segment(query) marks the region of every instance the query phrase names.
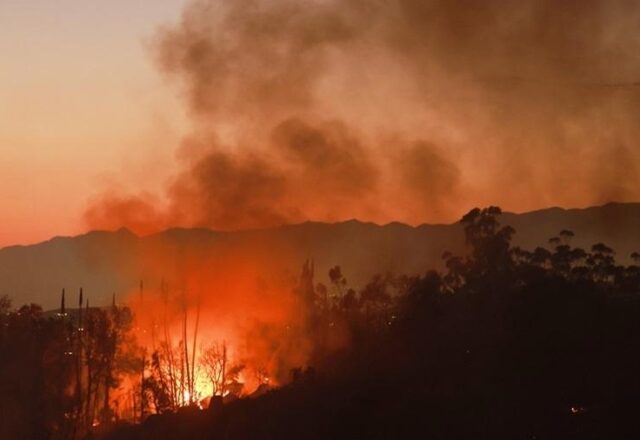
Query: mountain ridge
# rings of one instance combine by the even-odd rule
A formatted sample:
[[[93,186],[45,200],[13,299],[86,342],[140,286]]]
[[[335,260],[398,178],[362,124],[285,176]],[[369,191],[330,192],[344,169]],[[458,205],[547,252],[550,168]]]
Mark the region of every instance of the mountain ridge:
[[[177,260],[185,255],[205,256],[212,254],[238,253],[247,248],[257,249],[266,255],[270,252],[285,250],[288,259],[282,268],[295,275],[306,258],[313,258],[317,265],[318,280],[324,282],[329,267],[340,264],[352,287],[359,288],[376,273],[391,271],[397,273],[416,274],[428,269],[442,267],[441,255],[445,250],[461,254],[466,249],[460,223],[410,225],[399,222],[380,224],[352,219],[334,223],[311,221],[262,229],[223,231],[204,228],[171,228],[157,233],[141,236],[125,228],[112,231],[92,231],[74,236],[57,236],[37,244],[8,246],[0,249],[0,295],[7,294],[19,305],[26,302],[36,302],[47,308],[54,308],[59,300],[59,292],[64,287],[72,291],[82,286],[93,297],[92,304],[109,303],[114,292],[120,294],[129,291],[143,279],[152,284],[160,282],[150,275],[151,271],[141,263],[141,255],[155,252],[166,254]],[[547,240],[564,228],[575,231],[574,246],[587,248],[597,242],[603,242],[615,249],[621,262],[627,262],[629,254],[640,249],[640,203],[612,203],[599,206],[569,209],[554,207],[522,213],[504,213],[500,221],[515,228],[514,244],[526,248],[547,245]]]
[[[0,248],[0,252],[7,249],[31,247],[62,239],[73,239],[95,234],[117,234],[121,233],[133,235],[138,238],[146,238],[176,231],[205,231],[209,233],[229,234],[268,231],[277,229],[310,225],[339,225],[351,223],[381,227],[401,226],[413,229],[428,227],[452,226],[458,224],[458,221],[447,223],[421,223],[414,225],[398,221],[393,221],[386,223],[379,223],[353,218],[334,222],[327,222],[311,220],[296,223],[284,224],[271,227],[244,229],[225,230],[202,227],[188,227],[178,226],[147,234],[138,234],[124,226],[114,230],[96,229],[73,235],[56,235],[44,240],[35,243],[7,245]],[[535,215],[539,213],[559,212],[581,212],[610,207],[627,206],[640,207],[640,202],[608,202],[601,205],[596,205],[579,208],[565,208],[558,206],[554,206],[527,211],[519,212],[503,211],[503,216]]]

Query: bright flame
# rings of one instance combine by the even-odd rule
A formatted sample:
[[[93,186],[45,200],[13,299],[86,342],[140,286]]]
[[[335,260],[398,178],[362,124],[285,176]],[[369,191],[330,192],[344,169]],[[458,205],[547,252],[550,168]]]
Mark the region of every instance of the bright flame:
[[[137,285],[119,303],[124,304],[133,311],[134,321],[131,326],[135,348],[145,360],[144,376],[150,383],[161,384],[160,388],[149,386],[146,413],[163,410],[153,405],[164,400],[152,394],[163,388],[168,396],[169,409],[193,403],[197,404],[215,394],[232,395],[250,394],[262,385],[275,386],[288,380],[291,369],[307,365],[311,344],[305,329],[306,310],[296,291],[299,268],[288,268],[283,261],[293,261],[284,249],[275,250],[266,244],[248,249],[226,248],[221,243],[213,254],[209,247],[192,247],[176,249],[175,243],[161,241],[137,256],[145,270],[144,286]],[[224,367],[231,381],[214,387],[204,354],[216,345],[225,347],[226,359]],[[141,371],[130,378],[131,389],[140,390]],[[128,397],[119,395],[121,404]],[[139,401],[130,404],[139,408]]]

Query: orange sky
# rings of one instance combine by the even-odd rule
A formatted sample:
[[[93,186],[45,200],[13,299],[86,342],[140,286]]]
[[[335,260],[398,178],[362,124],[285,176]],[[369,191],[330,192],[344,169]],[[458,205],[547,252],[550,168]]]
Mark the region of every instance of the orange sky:
[[[156,185],[172,162],[170,158],[181,132],[181,109],[171,89],[164,86],[147,53],[145,42],[159,25],[178,16],[184,0],[125,1],[77,0],[5,0],[0,3],[0,160],[0,246],[38,241],[60,234],[76,234],[84,229],[82,213],[90,196],[111,181],[144,187]],[[154,161],[149,160],[149,151],[154,151]]]
[[[640,110],[640,62],[638,58],[640,9],[622,0],[483,2],[420,0],[135,0],[4,0],[0,8],[0,246],[83,232],[88,228],[138,224],[144,230],[175,225],[230,229],[311,220],[335,221],[355,217],[376,222],[401,221],[412,223],[453,221],[472,206],[496,204],[515,212],[552,206],[577,207],[613,201],[640,200],[640,129],[636,120]],[[147,217],[131,208],[143,207]]]

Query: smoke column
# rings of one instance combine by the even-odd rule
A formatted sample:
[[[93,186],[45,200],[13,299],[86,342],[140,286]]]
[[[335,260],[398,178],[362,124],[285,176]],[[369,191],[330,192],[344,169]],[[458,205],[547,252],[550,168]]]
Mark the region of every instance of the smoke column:
[[[613,200],[637,200],[640,195],[638,177],[637,118],[640,108],[639,5],[625,1],[487,1],[267,0],[195,1],[186,7],[180,20],[157,31],[151,50],[160,70],[181,89],[193,128],[176,153],[182,169],[152,196],[111,192],[94,197],[85,215],[91,227],[117,227],[125,224],[145,233],[175,224],[230,229],[261,227],[310,219],[331,221],[356,217],[379,222],[397,220],[412,223],[455,220],[470,205],[497,204],[516,211],[555,205],[578,206]]]

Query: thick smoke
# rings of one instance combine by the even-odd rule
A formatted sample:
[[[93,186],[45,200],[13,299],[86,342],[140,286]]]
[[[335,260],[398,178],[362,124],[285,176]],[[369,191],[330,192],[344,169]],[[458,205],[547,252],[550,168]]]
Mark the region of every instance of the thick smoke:
[[[357,208],[361,214],[377,183],[377,172],[367,151],[341,122],[329,122],[314,126],[297,119],[287,119],[275,126],[265,142],[266,152],[259,153],[247,148],[228,152],[216,147],[196,160],[171,186],[169,191],[171,203],[169,210],[171,223],[226,228],[251,228],[274,225],[318,217],[326,218],[332,212],[338,213],[353,209],[354,198],[360,198]]]
[[[195,128],[180,150],[183,172],[169,181],[160,201],[109,194],[94,201],[87,216],[92,226],[115,227],[122,223],[148,230],[149,226],[194,225],[226,229],[266,226],[309,219],[334,220],[356,217],[377,221],[451,221],[471,205],[494,203],[519,211],[555,204],[573,206],[612,200],[638,199],[640,187],[636,170],[625,165],[638,162],[640,82],[640,5],[626,1],[557,1],[315,0],[196,0],[186,8],[180,21],[159,31],[153,47],[159,67],[180,85]]]

